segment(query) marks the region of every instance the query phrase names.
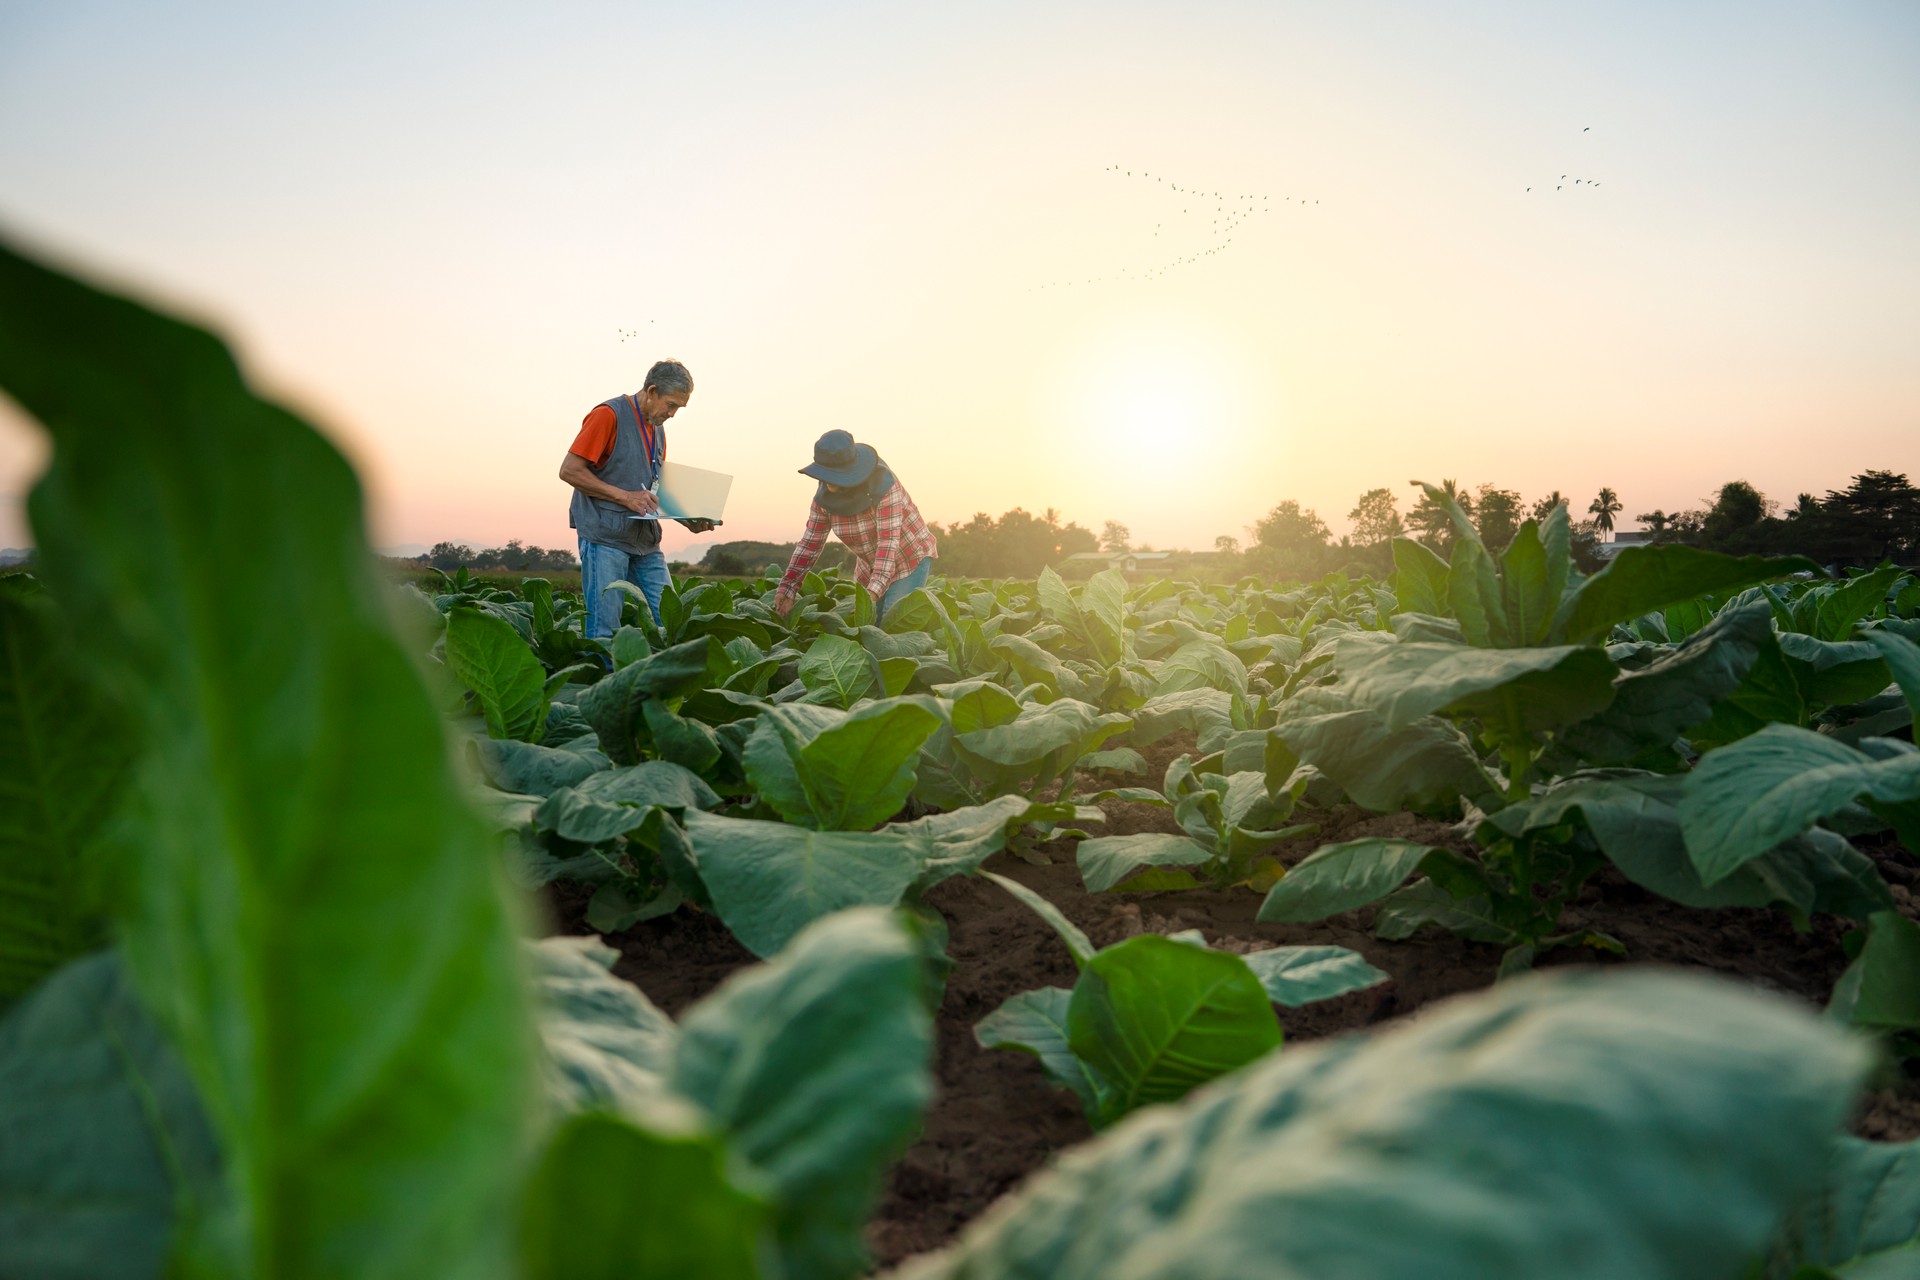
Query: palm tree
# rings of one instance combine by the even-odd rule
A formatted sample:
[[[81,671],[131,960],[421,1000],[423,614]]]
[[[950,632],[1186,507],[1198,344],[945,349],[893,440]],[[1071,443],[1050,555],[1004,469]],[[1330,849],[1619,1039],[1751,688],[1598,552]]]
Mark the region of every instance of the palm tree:
[[[1610,541],[1614,526],[1613,516],[1624,508],[1615,491],[1608,487],[1602,487],[1597,497],[1589,507],[1589,513],[1595,516],[1595,526],[1607,534]]]

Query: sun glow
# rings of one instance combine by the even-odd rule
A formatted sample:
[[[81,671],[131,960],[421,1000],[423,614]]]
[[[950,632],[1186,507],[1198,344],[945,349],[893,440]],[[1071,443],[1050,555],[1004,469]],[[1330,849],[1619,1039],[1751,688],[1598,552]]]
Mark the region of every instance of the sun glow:
[[[1220,483],[1223,469],[1246,442],[1252,428],[1244,369],[1232,342],[1220,336],[1166,326],[1138,327],[1119,333],[1109,331],[1089,339],[1065,369],[1059,383],[1058,420],[1063,440],[1075,459],[1073,488],[1087,500],[1099,503],[1117,493],[1151,489],[1158,495],[1150,506],[1168,511],[1205,500],[1205,490]],[[1147,529],[1144,510],[1127,518]]]

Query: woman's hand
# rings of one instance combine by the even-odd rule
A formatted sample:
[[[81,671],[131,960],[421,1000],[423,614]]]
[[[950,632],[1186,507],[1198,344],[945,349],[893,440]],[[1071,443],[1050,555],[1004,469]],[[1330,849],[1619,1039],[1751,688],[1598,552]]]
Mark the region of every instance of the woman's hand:
[[[795,598],[793,594],[781,588],[776,593],[775,609],[779,617],[785,618],[790,615],[795,603]]]

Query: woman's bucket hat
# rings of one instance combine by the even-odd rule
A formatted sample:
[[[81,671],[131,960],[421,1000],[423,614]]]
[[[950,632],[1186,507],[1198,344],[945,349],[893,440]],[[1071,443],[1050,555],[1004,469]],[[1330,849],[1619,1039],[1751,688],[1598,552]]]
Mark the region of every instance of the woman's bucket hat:
[[[833,485],[848,486],[860,484],[871,475],[878,460],[876,451],[870,446],[856,443],[850,433],[837,429],[822,434],[814,448],[814,463],[799,469],[800,473]]]

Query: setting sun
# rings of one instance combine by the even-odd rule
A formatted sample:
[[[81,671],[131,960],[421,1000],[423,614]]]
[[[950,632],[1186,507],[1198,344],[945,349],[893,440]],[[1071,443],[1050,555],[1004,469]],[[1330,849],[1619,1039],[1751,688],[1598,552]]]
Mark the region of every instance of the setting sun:
[[[1087,335],[1058,372],[1054,418],[1062,442],[1080,462],[1071,470],[1074,506],[1101,510],[1104,497],[1152,484],[1160,495],[1156,506],[1166,509],[1186,507],[1225,478],[1220,462],[1258,444],[1247,393],[1248,373],[1233,359],[1234,344],[1199,330],[1149,322],[1103,328]],[[1151,511],[1138,511],[1133,517],[1144,526],[1151,523]]]

